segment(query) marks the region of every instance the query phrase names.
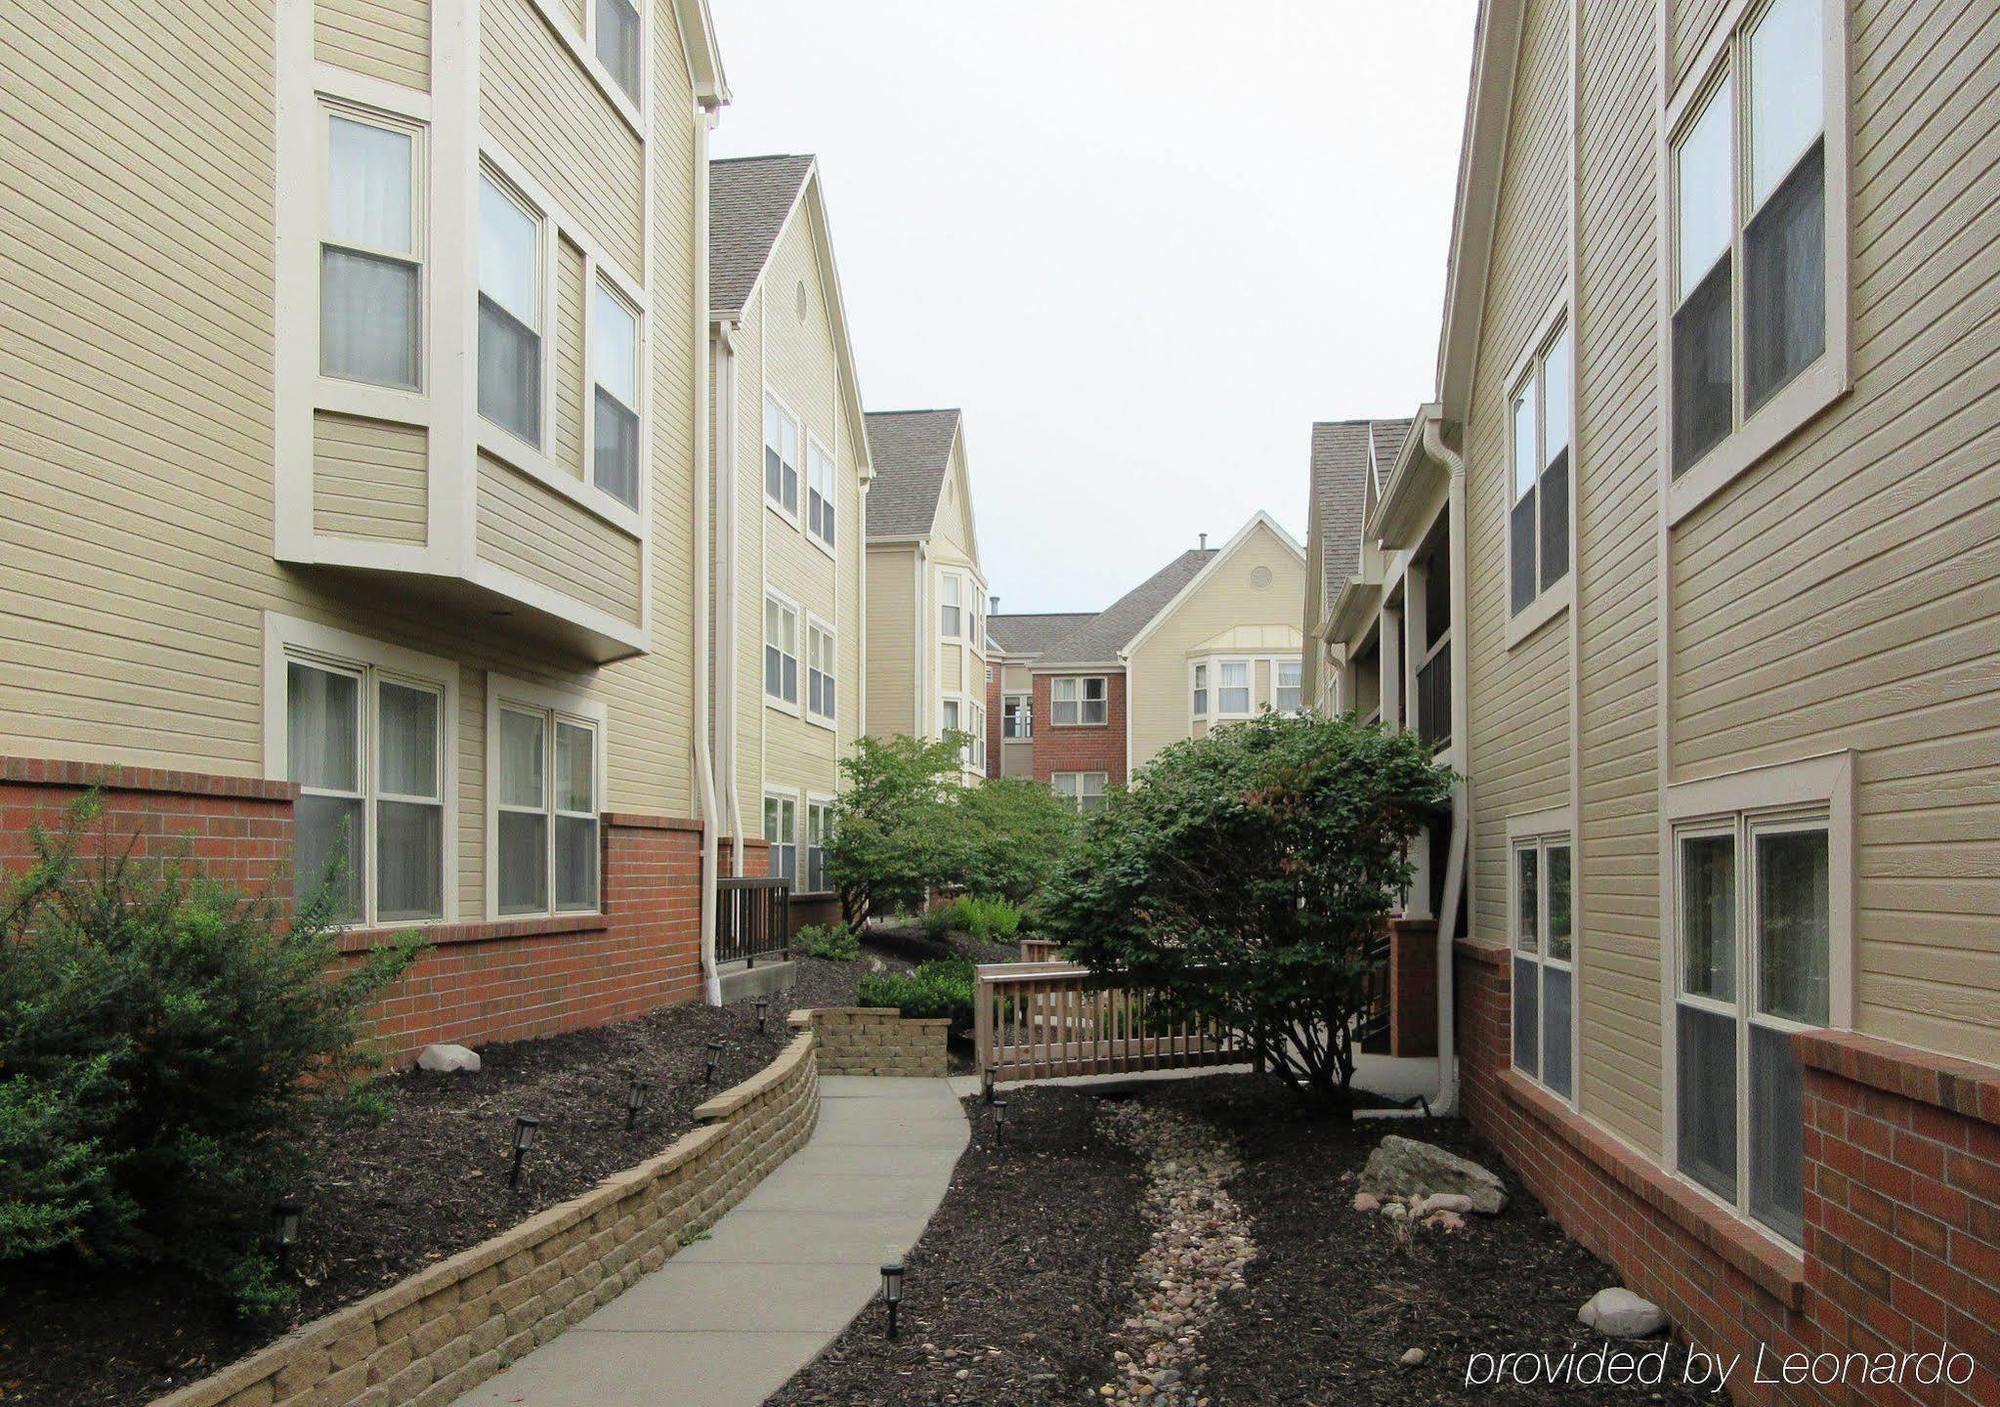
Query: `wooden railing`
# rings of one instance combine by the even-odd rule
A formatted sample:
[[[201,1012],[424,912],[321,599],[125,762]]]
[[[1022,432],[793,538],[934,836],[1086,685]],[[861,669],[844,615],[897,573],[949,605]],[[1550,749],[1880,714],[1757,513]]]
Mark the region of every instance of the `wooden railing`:
[[[1249,1058],[1246,1045],[1233,1033],[1211,1024],[1166,1020],[1146,993],[1093,985],[1090,970],[1063,961],[979,965],[975,998],[975,1054],[983,1084],[1049,1078],[1242,1063]]]
[[[1020,961],[1025,962],[1051,962],[1060,961],[1062,957],[1061,944],[1052,939],[1022,938],[1020,942]]]
[[[758,959],[775,955],[782,960],[788,953],[790,927],[788,883],[781,877],[718,878],[717,891],[715,959],[719,965],[742,960],[753,969]]]

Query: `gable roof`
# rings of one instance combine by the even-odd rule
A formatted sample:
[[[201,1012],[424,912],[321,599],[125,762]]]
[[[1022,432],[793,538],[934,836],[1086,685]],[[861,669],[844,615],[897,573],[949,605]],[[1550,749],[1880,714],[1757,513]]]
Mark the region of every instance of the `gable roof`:
[[[1049,664],[1109,664],[1116,661],[1121,651],[1215,558],[1221,555],[1221,549],[1192,549],[1184,552],[1103,611],[1087,617],[1074,629],[1050,644],[1036,662],[1037,667]]]
[[[1094,612],[990,615],[986,618],[988,636],[1001,652],[1010,655],[1039,656],[1053,644],[1096,617]]]
[[[710,170],[709,252],[711,317],[735,318],[742,314],[814,168],[815,158],[809,155],[774,155],[711,161]]]
[[[1366,476],[1370,473],[1372,421],[1316,422],[1312,428],[1310,479],[1310,520],[1316,531],[1323,599],[1330,602],[1358,565],[1366,498]]]
[[[954,408],[888,412],[868,412],[865,418],[871,458],[875,477],[866,502],[867,537],[872,540],[924,537],[933,530],[943,486],[950,467],[952,450],[959,433],[961,412]]]

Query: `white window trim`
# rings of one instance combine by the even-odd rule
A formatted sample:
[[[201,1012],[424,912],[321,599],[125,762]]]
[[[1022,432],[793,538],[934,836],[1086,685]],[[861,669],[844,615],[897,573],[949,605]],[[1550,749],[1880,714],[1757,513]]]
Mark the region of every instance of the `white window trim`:
[[[458,921],[458,832],[460,811],[458,777],[459,666],[453,662],[313,622],[267,611],[264,620],[263,699],[264,774],[277,779],[289,776],[286,665],[292,659],[365,671],[370,677],[388,677],[442,690],[440,729],[442,915],[434,920],[395,920],[386,925],[374,924],[376,879],[372,853],[361,861],[365,871],[363,920],[351,927],[424,928]],[[371,686],[364,701],[365,743],[360,763],[371,846],[377,831],[372,810],[377,790],[374,720],[378,706]]]
[[[557,720],[582,724],[595,730],[593,789],[598,808],[600,852],[603,842],[603,817],[608,809],[607,791],[609,740],[607,704],[576,693],[489,671],[487,678],[485,730],[485,913],[489,922],[512,922],[603,913],[606,875],[600,858],[597,879],[597,907],[590,909],[557,909],[555,902],[554,861],[554,822],[558,814],[553,793],[550,798],[548,907],[537,913],[500,913],[498,878],[499,834],[499,719],[502,708],[509,702],[525,709],[548,713]]]
[[[965,595],[967,578],[958,572],[946,570],[939,573],[937,631],[938,637],[945,641],[962,642],[969,639],[968,627],[970,623]],[[956,633],[945,631],[943,621],[943,611],[948,608],[958,612],[958,628]],[[958,600],[954,603],[946,599],[946,588],[948,584],[958,589]]]
[[[1052,728],[1097,728],[1109,726],[1110,714],[1108,675],[1092,674],[1052,676],[1050,684],[1050,704],[1048,726]],[[1085,697],[1084,683],[1090,680],[1096,680],[1104,684],[1105,719],[1097,722],[1084,721],[1083,712]],[[1055,713],[1059,705],[1055,697],[1055,690],[1057,683],[1074,681],[1077,685],[1076,699],[1072,700],[1077,711],[1077,721],[1069,723],[1059,722]]]
[[[801,509],[800,516],[801,526],[808,541],[830,558],[836,558],[841,529],[840,520],[843,515],[836,514],[834,539],[830,542],[810,526],[810,503],[815,490],[812,483],[811,468],[815,450],[825,458],[829,480],[826,493],[820,496],[829,509],[837,508],[835,497],[840,476],[838,462],[833,453],[815,433],[805,435],[805,464],[802,474]]]
[[[1060,771],[1051,773],[1050,784],[1052,790],[1073,800],[1078,814],[1085,814],[1083,803],[1085,796],[1082,787],[1085,778],[1098,778],[1099,789],[1097,796],[1101,804],[1103,797],[1110,788],[1109,772],[1094,770],[1089,771]],[[1065,779],[1069,780],[1074,790],[1065,792],[1059,784]]]
[[[1730,0],[1693,63],[1670,93],[1656,155],[1657,312],[1659,436],[1659,481],[1669,530],[1780,446],[1851,389],[1851,229],[1849,25],[1846,0],[1824,0],[1821,20],[1823,73],[1826,291],[1825,347],[1820,357],[1677,478],[1673,473],[1671,381],[1674,240],[1677,214],[1673,182],[1673,149],[1726,69],[1741,76],[1731,60],[1738,40],[1761,15],[1769,0]],[[1733,397],[1741,396],[1741,223],[1732,204],[1732,250],[1736,259],[1732,293]],[[1733,182],[1741,186],[1740,109],[1748,91],[1738,82],[1735,97],[1740,112],[1732,119],[1731,168]]]
[[[1518,858],[1522,850],[1533,849],[1544,855],[1549,845],[1570,850],[1571,902],[1570,958],[1564,960],[1547,958],[1547,872],[1544,864],[1538,876],[1538,948],[1532,956],[1538,968],[1550,964],[1569,971],[1571,978],[1570,1061],[1571,1089],[1567,1096],[1556,1091],[1544,1081],[1545,1058],[1538,1058],[1536,1071],[1532,1075],[1512,1064],[1513,1034],[1511,1011],[1508,1029],[1510,1067],[1574,1110],[1580,1109],[1581,1059],[1581,975],[1583,949],[1579,907],[1575,902],[1579,866],[1573,810],[1565,806],[1508,817],[1507,826],[1506,896],[1510,994],[1514,977],[1513,963],[1520,958]],[[1537,991],[1537,1045],[1544,1051],[1546,1002]]]
[[[767,686],[762,689],[766,707],[800,718],[804,718],[808,683],[805,670],[806,630],[807,615],[795,599],[767,585],[763,594],[765,602],[778,604],[782,611],[788,611],[794,619],[794,653],[790,656],[794,664],[794,675],[798,685],[798,698],[791,701],[770,693]],[[760,645],[758,665],[761,676],[765,666],[764,648],[773,643],[766,633],[769,621],[764,617],[760,622]],[[767,616],[760,608],[760,617]],[[784,647],[779,641],[781,656]]]
[[[805,462],[808,432],[805,422],[786,401],[767,385],[764,389],[765,400],[776,407],[782,416],[789,419],[797,431],[799,462],[793,466],[798,482],[798,505],[788,510],[782,501],[782,479],[779,497],[773,497],[766,481],[763,454],[765,450],[760,422],[758,473],[764,505],[796,531],[804,531],[804,508],[806,501],[807,466]]]
[[[965,722],[962,729],[969,735],[970,740],[962,752],[963,769],[983,774],[987,764],[986,732],[987,720],[983,701],[967,696],[962,700],[961,715]]]
[[[796,886],[804,855],[804,846],[801,840],[801,825],[804,815],[803,791],[796,788],[773,787],[768,785],[762,791],[763,803],[775,801],[792,807],[791,841],[787,842],[766,837],[768,877],[782,877],[776,853],[782,844],[790,844],[794,854],[794,885]],[[760,807],[759,836],[764,834],[762,807]]]
[[[637,503],[627,510],[643,517],[650,509],[651,424],[648,393],[650,362],[648,347],[649,322],[641,306],[613,270],[599,266],[587,251],[584,256],[584,305],[580,317],[583,352],[584,383],[590,390],[581,428],[582,477],[597,495],[614,507],[626,507],[620,499],[597,485],[595,461],[595,396],[600,384],[595,343],[598,292],[600,288],[624,306],[634,319],[635,384],[636,404],[629,407],[637,419]]]
[[[833,626],[818,615],[807,613],[804,617],[804,646],[801,673],[804,678],[800,701],[806,721],[815,726],[831,730],[836,728],[840,710],[837,697],[838,681],[838,642]],[[816,712],[811,707],[810,675],[812,670],[812,636],[815,632],[823,635],[827,641],[826,647],[833,669],[823,672],[836,693],[834,711],[830,714]]]
[[[811,838],[811,813],[816,808],[824,808],[826,812],[826,828],[822,840],[831,838],[833,810],[837,802],[836,795],[808,790],[804,793],[803,824],[804,833],[800,843],[799,869],[801,886],[807,885],[810,877],[809,851],[812,847]],[[832,891],[826,889],[816,890],[804,886],[799,892],[808,893],[824,893]]]
[[[1032,741],[1033,735],[1032,692],[1010,691],[1002,693],[1002,743]],[[1011,702],[1017,704],[1016,717],[1025,719],[1028,729],[1010,738],[1005,732],[1005,721],[1007,705]]]
[[[1565,287],[1538,318],[1535,335],[1510,368],[1505,382],[1505,440],[1503,540],[1502,552],[1506,650],[1511,651],[1538,633],[1546,624],[1566,614],[1573,603],[1577,555],[1577,506],[1579,497],[1578,406],[1580,380],[1578,347],[1570,317],[1569,290]],[[1561,581],[1537,594],[1519,613],[1512,612],[1513,584],[1511,514],[1516,502],[1512,414],[1516,394],[1528,377],[1536,372],[1546,351],[1566,328],[1570,334],[1568,513],[1569,561]],[[1539,501],[1537,505],[1536,560],[1538,574],[1541,546]],[[1539,454],[1542,409],[1537,403],[1537,441]],[[1539,495],[1545,464],[1537,467],[1537,489]]]
[[[1214,725],[1254,718],[1264,712],[1278,712],[1279,669],[1282,664],[1296,664],[1301,670],[1301,713],[1305,708],[1303,654],[1288,652],[1265,654],[1230,654],[1197,656],[1188,661],[1187,698],[1191,723],[1204,721]],[[1224,712],[1220,707],[1221,666],[1247,663],[1249,670],[1247,687],[1250,695],[1250,706],[1247,712]],[[1194,709],[1197,670],[1207,669],[1207,709],[1199,712]],[[1269,669],[1268,697],[1259,700],[1255,670],[1260,663]]]
[[[574,61],[584,69],[596,87],[634,134],[644,141],[650,137],[651,47],[654,38],[651,0],[632,0],[640,14],[640,70],[641,102],[634,103],[595,53],[595,0],[586,2],[583,29],[577,29],[567,8],[557,0],[531,0],[551,30],[564,42]]]
[[[323,90],[315,93],[315,217],[312,267],[313,341],[310,355],[318,388],[315,403],[325,405],[377,404],[389,412],[375,417],[399,421],[427,420],[432,340],[429,159],[431,136],[429,122],[399,107],[379,106]],[[322,369],[319,333],[323,311],[321,287],[321,250],[329,244],[412,262],[417,267],[415,387],[399,387],[326,375]],[[411,140],[411,252],[405,255],[334,241],[330,236],[331,119],[336,117],[406,135]]]
[[[1854,975],[1855,847],[1854,826],[1855,752],[1848,750],[1673,783],[1664,788],[1658,841],[1663,924],[1660,979],[1664,1166],[1677,1181],[1773,1243],[1794,1252],[1797,1246],[1748,1212],[1748,1168],[1741,1157],[1748,1132],[1743,1088],[1748,1074],[1746,1060],[1738,1062],[1738,1199],[1732,1204],[1678,1169],[1679,1117],[1677,1007],[1681,999],[1681,914],[1679,847],[1683,835],[1733,833],[1737,841],[1736,882],[1741,893],[1749,875],[1744,843],[1760,822],[1802,821],[1825,828],[1828,840],[1828,1027],[1843,1030],[1853,1028],[1855,1004]],[[1755,973],[1738,963],[1736,1014],[1745,1011]]]

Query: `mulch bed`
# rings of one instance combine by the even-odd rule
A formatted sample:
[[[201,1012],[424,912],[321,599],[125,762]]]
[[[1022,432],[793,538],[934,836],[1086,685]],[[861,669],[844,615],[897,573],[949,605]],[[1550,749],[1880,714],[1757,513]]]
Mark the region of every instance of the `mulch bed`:
[[[760,1036],[749,1004],[717,1009],[695,1004],[665,1008],[633,1022],[483,1048],[477,1076],[407,1071],[376,1083],[390,1110],[382,1123],[325,1120],[315,1131],[310,1153],[311,1182],[299,1191],[308,1211],[290,1265],[301,1294],[284,1320],[246,1324],[212,1291],[167,1272],[68,1276],[45,1266],[0,1277],[0,1402],[9,1407],[72,1407],[137,1404],[206,1375],[303,1323],[373,1293],[656,1154],[691,1127],[696,1105],[763,1069],[789,1039],[781,1005],[772,1007]],[[517,1188],[507,1185],[513,1122],[520,1113],[540,1118],[542,1126]],[[632,1071],[651,1083],[647,1104],[633,1132],[625,1129],[625,1093]],[[714,1086],[704,1083],[707,1042],[723,1041]]]
[[[1098,1100],[1078,1090],[1029,1088],[1010,1093],[1005,1144],[997,1144],[991,1111],[974,1099],[966,1104],[973,1123],[973,1142],[957,1164],[948,1196],[909,1257],[899,1339],[889,1341],[880,1305],[865,1310],[834,1343],[766,1403],[766,1407],[898,1407],[902,1404],[975,1403],[1004,1407],[1074,1404],[1109,1373],[1110,1336],[1127,1310],[1130,1271],[1147,1239],[1139,1214],[1143,1166],[1135,1154],[1101,1136],[1094,1123]]]

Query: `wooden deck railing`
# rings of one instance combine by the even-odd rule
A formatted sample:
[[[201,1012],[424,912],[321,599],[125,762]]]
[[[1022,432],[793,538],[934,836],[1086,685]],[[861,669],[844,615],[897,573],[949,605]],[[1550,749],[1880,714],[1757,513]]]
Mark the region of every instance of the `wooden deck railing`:
[[[1093,986],[1089,970],[1063,961],[979,965],[975,998],[975,1052],[984,1086],[997,1082],[1242,1063],[1249,1058],[1246,1047],[1234,1033],[1209,1024],[1165,1020],[1146,993]]]
[[[1052,939],[1022,938],[1020,942],[1020,961],[1025,962],[1052,962],[1061,960],[1061,944]]]

